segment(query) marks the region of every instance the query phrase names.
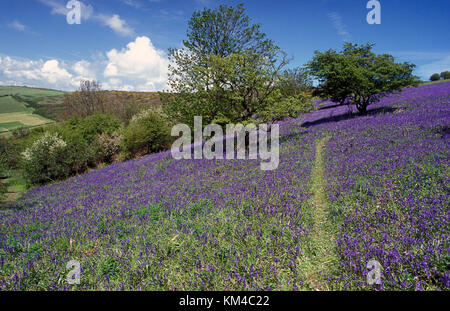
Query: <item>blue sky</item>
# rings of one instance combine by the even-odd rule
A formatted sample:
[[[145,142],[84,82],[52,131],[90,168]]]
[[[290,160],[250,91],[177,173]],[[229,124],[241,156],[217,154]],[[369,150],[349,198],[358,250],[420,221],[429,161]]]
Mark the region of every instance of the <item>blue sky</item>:
[[[426,80],[434,72],[450,70],[450,0],[381,0],[381,25],[369,25],[366,21],[368,0],[283,0],[273,1],[261,0],[239,1],[199,0],[82,0],[82,20],[80,25],[69,25],[66,20],[68,0],[1,0],[0,8],[0,85],[23,85],[71,90],[76,88],[80,79],[97,79],[108,89],[151,91],[165,89],[167,79],[167,49],[171,47],[180,48],[186,33],[187,23],[193,12],[205,7],[214,8],[222,4],[237,4],[243,2],[247,13],[253,21],[261,24],[263,31],[293,58],[290,67],[303,65],[313,56],[314,50],[340,49],[344,41],[362,43],[372,42],[376,44],[376,52],[393,54],[399,61],[410,61],[417,65],[416,74]]]

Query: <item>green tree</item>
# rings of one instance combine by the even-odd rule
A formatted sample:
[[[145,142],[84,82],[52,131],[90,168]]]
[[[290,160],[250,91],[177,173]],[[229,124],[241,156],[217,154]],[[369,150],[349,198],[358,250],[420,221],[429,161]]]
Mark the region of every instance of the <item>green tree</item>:
[[[430,81],[438,81],[442,78],[441,77],[438,73],[434,73],[432,76],[431,74]]]
[[[440,76],[443,80],[447,80],[450,79],[450,71],[445,71],[441,73]]]
[[[287,97],[290,96],[296,96],[303,93],[307,92],[311,90],[313,85],[312,81],[307,71],[303,68],[297,67],[298,68],[288,69],[283,71],[279,84],[279,88],[282,95]]]
[[[316,107],[316,105],[313,101],[311,96],[304,92],[300,92],[287,96],[282,94],[282,90],[278,89],[271,95],[269,99],[270,104],[266,106],[265,110],[258,112],[257,117],[265,123],[273,123],[281,120],[287,117],[293,118],[297,117],[301,114],[313,111]]]
[[[105,114],[95,113],[85,118],[73,117],[64,123],[59,129],[64,139],[68,140],[75,136],[86,142],[88,144],[92,143],[97,137],[104,133],[111,134],[118,131],[122,126],[122,122],[113,115]]]
[[[146,110],[134,116],[127,128],[124,130],[123,137],[123,150],[132,156],[143,155],[149,153],[162,151],[168,149],[172,140],[170,133],[170,128],[167,119],[158,111],[150,110]]]
[[[195,115],[203,116],[204,123],[211,123],[218,119],[239,122],[250,119],[255,113],[264,109],[270,102],[269,98],[276,88],[281,70],[288,62],[286,54],[262,33],[259,24],[252,24],[250,19],[245,13],[245,7],[241,4],[236,7],[222,5],[216,10],[206,9],[194,13],[188,25],[187,40],[183,41],[183,49],[170,49],[169,83],[172,93],[161,93],[165,113],[173,120],[191,125]]]
[[[366,113],[369,105],[378,101],[385,96],[389,94],[400,90],[404,87],[418,85],[418,78],[412,75],[415,64],[406,63],[395,63],[393,56],[386,54],[376,55],[372,50],[373,44],[362,45],[346,43],[340,53],[332,49],[325,52],[316,51],[313,59],[307,64],[307,68],[310,75],[317,79],[319,83],[317,94],[324,98],[331,98],[332,100],[341,104],[354,104],[360,113]]]

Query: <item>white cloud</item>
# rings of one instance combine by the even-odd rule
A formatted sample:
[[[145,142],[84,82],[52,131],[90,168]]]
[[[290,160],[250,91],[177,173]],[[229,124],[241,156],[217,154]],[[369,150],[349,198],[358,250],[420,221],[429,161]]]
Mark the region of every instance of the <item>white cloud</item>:
[[[200,6],[207,6],[212,5],[214,1],[212,0],[195,0],[196,4]]]
[[[13,85],[22,85],[51,88],[70,91],[77,89],[81,80],[97,80],[102,82],[104,89],[133,91],[158,91],[167,88],[167,74],[169,61],[164,52],[155,48],[148,37],[138,37],[124,48],[120,50],[113,49],[100,56],[93,56],[92,61],[80,60],[69,64],[63,61],[55,59],[45,60],[38,60],[22,59],[9,56],[0,57],[0,80],[2,84]]]
[[[49,60],[44,63],[40,69],[40,72],[38,72],[44,80],[48,80],[51,84],[55,84],[59,81],[67,81],[73,77],[66,69],[60,67],[59,61],[57,60]]]
[[[118,34],[124,36],[131,36],[134,34],[134,30],[129,26],[127,24],[125,20],[121,19],[119,15],[115,14],[111,16],[101,15],[100,14],[97,18],[102,21],[104,25],[108,26]]]
[[[72,70],[78,75],[76,79],[79,80],[96,80],[96,73],[94,68],[92,64],[86,60],[82,60],[77,62],[72,66]]]
[[[142,6],[143,5],[139,2],[135,0],[122,0],[123,3],[134,8],[141,8]],[[150,2],[152,2],[151,0]]]
[[[331,20],[332,22],[334,27],[338,33],[339,36],[341,36],[342,40],[347,42],[351,40],[351,36],[347,29],[347,26],[343,23],[342,18],[340,14],[336,12],[333,12],[328,14],[328,16]]]
[[[7,25],[11,28],[16,30],[21,31],[23,32],[27,30],[27,27],[23,24],[18,21],[15,21]]]
[[[66,90],[67,89],[72,89],[78,83],[73,74],[69,73],[65,64],[55,59],[45,61],[41,60],[36,61],[19,59],[7,56],[5,57],[0,57],[0,78],[7,80],[9,84],[35,86],[48,87]]]
[[[128,44],[127,47],[120,51],[113,49],[107,53],[108,63],[104,71],[105,78],[115,78],[113,85],[118,85],[118,79],[125,81],[134,82],[129,84],[133,84],[137,90],[148,91],[160,90],[166,87],[167,79],[168,60],[164,52],[155,48],[148,37],[137,37],[135,41]]]

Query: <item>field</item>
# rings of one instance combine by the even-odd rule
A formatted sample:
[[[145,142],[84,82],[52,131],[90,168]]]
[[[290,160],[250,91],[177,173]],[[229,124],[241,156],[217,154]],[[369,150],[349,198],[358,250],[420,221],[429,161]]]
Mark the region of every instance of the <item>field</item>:
[[[325,101],[318,111],[280,123],[280,167],[274,171],[261,171],[259,160],[173,160],[169,152],[150,155],[140,159],[112,165],[63,182],[30,190],[17,202],[0,208],[0,290],[332,290],[448,290],[450,286],[449,144],[450,102],[450,82],[408,88],[370,107],[367,116],[357,115],[347,107],[338,107]],[[65,279],[69,270],[66,265],[72,259],[81,263],[81,285],[69,285]],[[370,269],[367,262],[379,261],[381,284],[369,285],[367,279]]]
[[[62,104],[63,98],[63,92],[52,90],[23,87],[4,86],[0,86],[0,133],[10,131],[22,127],[33,127],[53,123],[56,118],[54,111],[54,107],[58,107]]]
[[[5,86],[0,86],[0,133],[7,133],[15,129],[23,127],[34,127],[52,123],[60,119],[60,112],[63,110],[64,92],[52,90],[23,87]],[[117,97],[121,100],[133,101],[138,104],[147,104],[151,106],[160,106],[160,102],[158,93],[152,92],[133,92],[111,91],[106,91],[106,95],[111,96],[113,102]]]
[[[18,112],[14,113],[0,113],[0,133],[10,131],[22,127],[34,127],[51,123],[55,122],[54,121],[35,114],[23,112]]]

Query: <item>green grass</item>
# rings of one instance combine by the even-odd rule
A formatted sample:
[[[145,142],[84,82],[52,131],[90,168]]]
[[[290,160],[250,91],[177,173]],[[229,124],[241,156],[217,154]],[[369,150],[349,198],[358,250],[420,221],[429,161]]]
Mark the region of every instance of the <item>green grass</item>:
[[[25,105],[24,103],[17,100],[14,97],[10,96],[4,96],[0,95],[0,113],[8,113],[21,112],[25,112],[30,111],[30,108]]]
[[[4,133],[20,127],[34,127],[53,122],[57,119],[57,111],[61,108],[64,98],[64,92],[53,90],[24,87],[6,86],[0,86],[0,132]],[[30,119],[30,114],[36,117]],[[24,115],[17,115],[22,113]]]
[[[24,87],[14,86],[0,86],[0,96],[3,95],[7,95],[16,94],[24,96],[55,96],[62,95],[65,93],[61,91],[47,89],[37,88]]]
[[[0,128],[5,128],[3,129],[9,130],[22,127],[26,126],[22,123],[17,121],[13,122],[0,123]]]
[[[8,175],[10,176],[5,179],[1,180],[0,181],[1,182],[7,185],[6,193],[3,202],[6,203],[13,202],[20,198],[27,190],[26,180],[23,178],[19,170],[15,169],[17,170],[11,170]]]
[[[324,174],[324,167],[323,152],[330,137],[326,136],[316,142],[316,153],[311,178],[311,190],[312,196],[308,203],[310,207],[311,212],[309,216],[312,223],[312,235],[308,238],[307,245],[307,252],[300,262],[299,274],[305,281],[304,287],[308,290],[330,290],[326,280],[326,274],[336,261],[337,258],[334,252],[334,239],[333,234],[335,230],[328,219],[329,210],[325,187],[326,181]]]
[[[440,83],[446,82],[450,82],[450,79],[448,79],[446,80],[430,81],[421,83],[421,85],[426,85]]]

